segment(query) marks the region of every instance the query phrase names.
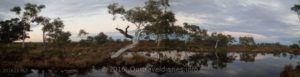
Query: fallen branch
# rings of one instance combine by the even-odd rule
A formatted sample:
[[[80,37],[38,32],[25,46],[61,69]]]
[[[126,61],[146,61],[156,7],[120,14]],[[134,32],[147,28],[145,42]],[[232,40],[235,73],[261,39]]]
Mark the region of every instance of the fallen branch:
[[[114,58],[116,58],[129,49],[131,49],[135,47],[137,47],[135,46],[139,44],[139,38],[141,34],[142,31],[139,26],[137,30],[135,33],[135,37],[134,37],[130,35],[132,38],[131,37],[132,41],[132,44],[129,45],[123,48],[122,48],[115,53],[111,56],[112,60]],[[127,34],[127,30],[129,27],[128,28],[127,26],[126,31],[120,30],[119,30],[122,34],[126,36],[125,34]],[[129,37],[127,36],[127,38],[131,38]]]

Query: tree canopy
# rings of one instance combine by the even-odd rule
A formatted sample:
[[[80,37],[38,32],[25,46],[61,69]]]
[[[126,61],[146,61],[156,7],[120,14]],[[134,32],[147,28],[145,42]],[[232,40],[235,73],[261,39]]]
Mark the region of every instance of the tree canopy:
[[[249,37],[245,36],[247,37],[240,37],[239,39],[239,43],[242,45],[251,46],[256,44],[253,37]]]
[[[2,21],[0,21],[0,44],[6,44],[11,43],[22,38],[22,36],[20,36],[24,33],[22,31],[23,29],[21,28],[24,28],[20,26],[21,23],[19,19],[17,18],[13,18],[13,19]]]
[[[24,44],[26,43],[24,43],[26,38],[30,38],[27,33],[27,32],[31,31],[30,26],[31,28],[31,23],[35,23],[33,22],[37,19],[35,18],[38,18],[38,14],[42,11],[43,8],[45,8],[45,5],[40,5],[28,3],[24,5],[26,6],[24,8],[23,6],[23,10],[20,6],[16,6],[14,7],[9,11],[16,13],[14,14],[18,15],[20,22],[19,26],[21,26],[22,34],[21,33],[22,38],[21,36],[22,42],[23,40],[22,46],[24,49]]]

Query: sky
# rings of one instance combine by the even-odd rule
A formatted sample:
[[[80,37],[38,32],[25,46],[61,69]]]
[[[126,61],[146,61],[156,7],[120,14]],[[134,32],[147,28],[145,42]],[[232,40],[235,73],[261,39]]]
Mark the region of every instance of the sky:
[[[225,34],[229,34],[235,37],[248,36],[254,37],[257,42],[265,42],[272,43],[279,42],[283,44],[288,44],[297,43],[300,39],[300,22],[295,12],[291,11],[290,9],[293,5],[298,3],[298,0],[170,0],[171,4],[170,8],[176,15],[177,20],[176,24],[180,25],[185,22],[192,24],[198,25],[202,28],[206,29],[210,32],[221,32]],[[0,20],[11,19],[9,18],[15,17],[14,13],[9,11],[12,7],[17,6],[24,6],[25,3],[43,4],[47,6],[41,13],[41,15],[52,18],[60,18],[64,21],[65,25],[64,30],[72,33],[71,39],[75,41],[81,39],[77,36],[80,29],[83,29],[88,32],[90,36],[103,32],[114,38],[119,38],[124,37],[113,28],[123,28],[130,24],[129,22],[121,21],[120,19],[115,21],[112,20],[113,16],[108,13],[107,6],[112,3],[119,3],[123,5],[127,9],[129,9],[138,6],[143,6],[147,0],[0,0]],[[31,38],[25,41],[32,42],[38,42],[42,41],[42,35],[41,26],[34,25],[32,28],[33,31],[29,33]],[[129,29],[134,31],[134,26]]]

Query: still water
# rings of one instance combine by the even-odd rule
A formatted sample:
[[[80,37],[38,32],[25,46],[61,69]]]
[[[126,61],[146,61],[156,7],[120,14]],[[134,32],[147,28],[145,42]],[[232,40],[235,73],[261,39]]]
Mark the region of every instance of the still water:
[[[8,72],[9,70],[0,73],[2,76],[27,77],[300,77],[300,56],[292,54],[286,53],[236,53],[218,52],[204,53],[188,52],[184,51],[180,52],[174,51],[165,51],[163,52],[128,52],[123,54],[122,58],[117,59],[112,61],[108,59],[107,63],[96,65],[91,68],[84,69],[64,70],[40,70],[34,69],[20,70],[16,72]]]

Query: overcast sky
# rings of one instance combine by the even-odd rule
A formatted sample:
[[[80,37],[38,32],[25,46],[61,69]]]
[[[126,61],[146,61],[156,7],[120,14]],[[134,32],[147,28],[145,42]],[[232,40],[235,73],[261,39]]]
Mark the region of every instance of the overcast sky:
[[[298,2],[298,0],[171,0],[171,9],[175,12],[177,20],[178,20],[176,24],[181,24],[185,22],[198,25],[202,28],[208,29],[211,32],[221,32],[226,34],[230,34],[236,37],[243,36],[250,36],[255,37],[255,40],[259,42],[280,42],[284,44],[288,44],[295,43],[300,39],[300,22],[295,13],[289,9]],[[13,6],[22,6],[26,3],[44,4],[47,7],[43,10],[42,15],[53,18],[60,17],[64,21],[65,25],[65,31],[69,31],[73,34],[72,36],[72,40],[78,40],[77,34],[80,29],[83,29],[87,31],[92,35],[96,34],[100,32],[104,32],[112,36],[116,37],[120,37],[120,33],[119,35],[114,28],[119,27],[121,28],[130,23],[121,21],[113,21],[111,15],[107,11],[107,6],[111,3],[116,2],[122,4],[127,8],[131,8],[137,6],[143,6],[146,0],[0,0],[0,20],[10,19],[8,18],[14,17],[14,14],[9,11]],[[26,41],[33,41],[31,42],[41,41],[42,39],[41,34],[42,36],[41,26],[33,26],[32,29],[34,31],[30,33],[31,38]]]

